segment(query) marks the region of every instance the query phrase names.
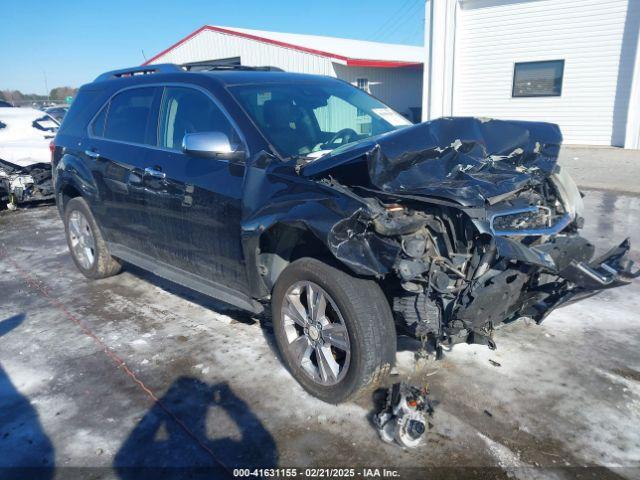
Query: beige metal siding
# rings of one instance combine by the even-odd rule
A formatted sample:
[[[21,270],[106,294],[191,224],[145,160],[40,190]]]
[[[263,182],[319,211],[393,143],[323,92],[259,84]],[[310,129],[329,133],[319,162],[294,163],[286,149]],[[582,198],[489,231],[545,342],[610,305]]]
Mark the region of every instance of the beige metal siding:
[[[240,57],[242,65],[253,66],[269,65],[291,72],[325,75],[340,78],[355,85],[356,78],[369,78],[371,93],[403,114],[409,114],[411,107],[421,107],[422,83],[422,67],[390,68],[349,67],[329,58],[306,52],[214,31],[204,30],[155,60],[151,63],[183,63],[235,57]]]
[[[202,61],[223,58],[240,57],[242,65],[253,66],[274,66],[290,72],[309,73],[335,76],[331,61],[327,58],[302,52],[288,48],[209,30],[204,30],[166,54],[156,59],[153,63],[181,63]]]
[[[466,0],[458,11],[455,49],[453,111],[454,115],[480,115],[501,118],[548,121],[558,123],[561,127],[567,143],[610,145],[623,145],[640,10],[639,0]],[[562,97],[511,98],[514,63],[518,62],[565,59]]]
[[[420,108],[422,95],[422,79],[423,75],[422,68],[407,67],[399,68],[349,67],[334,63],[335,76],[355,85],[358,78],[367,78],[369,82],[369,92],[402,114],[409,115],[411,108]]]

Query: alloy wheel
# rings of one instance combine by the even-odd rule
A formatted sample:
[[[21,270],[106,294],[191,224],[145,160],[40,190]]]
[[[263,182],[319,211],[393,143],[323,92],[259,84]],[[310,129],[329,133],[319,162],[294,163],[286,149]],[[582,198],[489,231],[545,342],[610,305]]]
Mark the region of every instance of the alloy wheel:
[[[84,269],[89,270],[92,266],[95,260],[96,250],[94,236],[88,221],[82,212],[78,210],[75,210],[70,213],[68,224],[69,234],[72,252],[76,259]]]
[[[351,357],[351,345],[345,322],[336,304],[329,294],[317,284],[309,281],[300,281],[290,286],[285,295],[281,312],[288,353],[296,364],[315,382],[322,385],[334,385],[341,381],[347,373]]]

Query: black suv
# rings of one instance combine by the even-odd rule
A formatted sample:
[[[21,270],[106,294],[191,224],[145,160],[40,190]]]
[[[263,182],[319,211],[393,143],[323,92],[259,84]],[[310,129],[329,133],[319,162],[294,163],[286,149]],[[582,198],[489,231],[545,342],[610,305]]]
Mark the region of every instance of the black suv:
[[[449,117],[414,126],[385,104],[349,84],[332,78],[247,68],[191,72],[177,64],[152,66],[109,72],[81,88],[56,137],[52,158],[57,205],[64,220],[69,248],[79,270],[94,280],[119,273],[122,260],[256,314],[271,304],[275,335],[284,363],[307,391],[328,402],[339,402],[376,383],[391,369],[396,355],[396,328],[422,339],[427,350],[440,358],[443,347],[462,342],[485,344],[494,349],[493,330],[501,324],[526,316],[541,322],[552,309],[598,290],[625,284],[632,275],[626,257],[628,240],[595,261],[594,247],[577,233],[583,222],[581,196],[572,180],[555,164],[562,137],[554,124]]]

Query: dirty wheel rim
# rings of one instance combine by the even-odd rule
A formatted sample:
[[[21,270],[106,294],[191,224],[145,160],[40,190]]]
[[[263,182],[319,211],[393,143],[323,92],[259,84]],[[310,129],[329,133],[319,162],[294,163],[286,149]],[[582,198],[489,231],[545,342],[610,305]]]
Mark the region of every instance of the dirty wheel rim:
[[[301,367],[304,373],[315,382],[322,385],[335,385],[343,379],[349,368],[351,353],[351,345],[347,329],[342,315],[335,302],[327,292],[318,285],[309,281],[301,281],[292,285],[287,291],[284,297],[281,315],[286,341],[287,354],[296,365]]]
[[[70,214],[68,225],[72,254],[84,269],[90,269],[95,260],[95,240],[88,221],[81,211],[75,210]]]

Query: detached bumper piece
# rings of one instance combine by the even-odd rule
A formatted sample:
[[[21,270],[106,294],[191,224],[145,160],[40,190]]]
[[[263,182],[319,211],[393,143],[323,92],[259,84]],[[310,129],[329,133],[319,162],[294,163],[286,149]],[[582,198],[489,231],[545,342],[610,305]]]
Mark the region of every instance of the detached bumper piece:
[[[558,281],[544,286],[540,290],[546,290],[549,294],[532,306],[532,311],[527,312],[527,315],[533,317],[539,324],[554,309],[594,295],[603,290],[627,285],[635,278],[640,277],[640,269],[633,271],[633,262],[626,257],[630,249],[630,243],[628,237],[619,245],[613,248],[603,255],[593,260],[577,258],[568,259],[565,250],[562,256],[554,258],[559,268],[557,274]],[[577,239],[587,242],[579,237],[574,237],[573,244],[579,243]]]
[[[597,259],[593,259],[594,247],[589,241],[577,235],[568,235],[555,238],[549,242],[530,247],[503,237],[495,237],[496,249],[501,262],[507,262],[507,268],[497,273],[488,273],[475,280],[471,288],[460,297],[459,304],[446,324],[447,335],[452,343],[462,342],[483,344],[495,349],[491,334],[492,330],[501,324],[510,322],[522,317],[529,317],[540,323],[556,308],[596,294],[603,290],[629,284],[633,279],[640,276],[640,270],[633,271],[633,264],[626,256],[630,249],[629,238]]]
[[[628,238],[618,246],[613,248],[603,255],[595,260],[588,263],[583,261],[577,262],[574,260],[558,274],[563,278],[569,281],[579,288],[587,290],[598,290],[615,287],[628,284],[632,279],[640,276],[640,268],[636,272],[632,272],[633,262],[625,258],[630,248],[630,243]]]

